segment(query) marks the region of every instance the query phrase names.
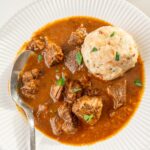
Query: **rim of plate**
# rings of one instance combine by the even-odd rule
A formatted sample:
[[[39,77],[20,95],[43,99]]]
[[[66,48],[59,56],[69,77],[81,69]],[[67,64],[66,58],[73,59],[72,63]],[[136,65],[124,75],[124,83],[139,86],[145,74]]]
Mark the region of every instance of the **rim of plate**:
[[[10,23],[11,23],[12,20],[14,20],[14,18],[19,16],[19,13],[24,13],[24,11],[33,5],[35,5],[35,4],[40,2],[43,1],[48,1],[46,0],[37,0],[33,2],[32,2],[23,8],[17,11],[17,13],[16,11],[14,15],[12,15],[12,17],[7,20],[2,26],[1,28],[0,26],[0,33],[4,31],[2,30],[6,30],[4,29],[8,27],[5,27]],[[141,10],[131,3],[126,0],[118,0],[116,1],[120,1],[124,3],[124,4],[130,6],[128,7],[132,7],[132,9],[134,9],[139,12],[140,12],[141,15],[144,15],[142,16],[149,20],[150,23],[150,17],[149,17]]]

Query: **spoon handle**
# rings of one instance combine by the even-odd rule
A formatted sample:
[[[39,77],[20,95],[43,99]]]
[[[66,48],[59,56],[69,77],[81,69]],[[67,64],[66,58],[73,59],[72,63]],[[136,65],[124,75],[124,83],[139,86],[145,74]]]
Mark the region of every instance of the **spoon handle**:
[[[33,113],[30,111],[26,111],[26,113],[28,120],[30,131],[30,150],[36,150],[35,139],[35,134],[34,121]]]

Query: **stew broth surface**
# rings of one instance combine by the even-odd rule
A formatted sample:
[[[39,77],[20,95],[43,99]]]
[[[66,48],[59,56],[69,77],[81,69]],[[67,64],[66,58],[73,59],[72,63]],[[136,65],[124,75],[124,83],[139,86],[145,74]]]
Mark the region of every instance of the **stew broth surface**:
[[[63,63],[55,65],[50,68],[47,68],[43,60],[39,64],[38,59],[38,51],[36,54],[31,56],[28,60],[23,72],[36,68],[43,69],[44,73],[43,77],[41,77],[40,82],[39,92],[36,99],[31,100],[22,96],[23,100],[30,106],[34,109],[35,124],[36,128],[37,128],[48,136],[53,138],[59,141],[64,143],[76,145],[87,144],[103,140],[113,135],[119,131],[129,120],[135,111],[141,99],[141,96],[144,88],[135,86],[134,81],[139,78],[144,84],[144,65],[139,55],[139,57],[135,67],[126,72],[122,77],[111,81],[105,82],[98,79],[92,76],[91,80],[94,86],[95,87],[101,90],[102,95],[103,99],[103,103],[104,107],[103,108],[101,117],[99,121],[93,126],[88,126],[81,123],[78,130],[75,134],[63,134],[59,136],[55,136],[52,132],[49,119],[56,114],[57,108],[61,104],[63,100],[54,104],[50,96],[50,88],[52,84],[56,81],[56,75],[61,75],[63,71],[69,73],[69,78],[78,80],[80,77],[87,74],[87,70],[85,67],[79,71],[73,74],[69,71]],[[68,46],[67,41],[69,38],[70,34],[74,31],[82,24],[87,28],[87,32],[90,32],[102,26],[106,26],[110,24],[101,20],[89,17],[70,17],[72,18],[63,19],[49,24],[45,26],[41,29],[36,32],[35,35],[39,35],[46,36],[51,40],[57,44],[62,48],[64,52],[72,49]],[[113,111],[112,106],[112,100],[106,93],[106,87],[111,84],[123,79],[126,79],[127,83],[127,103],[122,107],[116,110],[111,118],[109,114]],[[39,116],[37,112],[39,104],[42,104],[46,102],[50,103],[50,108],[51,112],[46,118],[41,115]]]

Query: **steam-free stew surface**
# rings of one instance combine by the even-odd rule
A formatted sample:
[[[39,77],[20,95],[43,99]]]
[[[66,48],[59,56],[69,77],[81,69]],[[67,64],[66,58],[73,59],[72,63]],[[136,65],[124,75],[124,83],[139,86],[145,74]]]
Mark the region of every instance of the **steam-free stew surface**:
[[[81,71],[76,72],[74,75],[67,69],[63,63],[54,66],[50,68],[46,68],[44,61],[38,62],[38,51],[37,54],[30,57],[24,69],[26,71],[36,68],[42,69],[44,72],[44,76],[40,80],[40,87],[39,92],[36,99],[30,99],[22,97],[24,101],[34,109],[35,123],[36,127],[47,135],[64,143],[71,144],[85,144],[94,142],[105,139],[110,136],[111,136],[121,129],[127,122],[135,111],[140,101],[142,92],[144,87],[139,87],[134,84],[135,79],[139,79],[143,82],[144,75],[143,70],[143,64],[139,56],[138,62],[135,67],[127,72],[126,72],[124,76],[115,80],[107,82],[104,82],[92,77],[91,81],[95,87],[100,89],[104,98],[103,104],[104,106],[101,117],[97,124],[93,126],[85,126],[81,122],[78,131],[74,134],[63,134],[59,136],[55,136],[52,132],[49,120],[51,116],[54,116],[56,112],[58,107],[62,102],[54,103],[50,97],[50,88],[52,84],[56,81],[56,75],[60,76],[62,72],[67,72],[70,78],[79,80],[82,76],[87,74],[87,70],[86,68]],[[97,19],[85,17],[75,17],[71,18],[65,19],[47,25],[43,28],[36,32],[37,35],[41,35],[46,36],[61,47],[65,51],[71,50],[67,43],[68,38],[69,39],[70,34],[74,31],[82,24],[86,27],[88,32],[90,32],[102,26],[109,25],[108,23]],[[114,83],[119,81],[126,78],[127,82],[127,103],[122,107],[116,110],[114,115],[112,117],[108,116],[112,109],[112,101],[110,97],[105,93],[106,88],[110,83]],[[37,112],[39,104],[44,104],[42,103],[49,102],[51,112],[46,118],[39,116]]]

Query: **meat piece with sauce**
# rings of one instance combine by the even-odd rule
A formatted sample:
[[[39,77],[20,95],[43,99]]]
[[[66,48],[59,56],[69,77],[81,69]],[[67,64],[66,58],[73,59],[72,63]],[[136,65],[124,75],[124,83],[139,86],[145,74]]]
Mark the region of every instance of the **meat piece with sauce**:
[[[44,57],[45,63],[48,68],[53,65],[61,62],[62,61],[64,56],[62,51],[61,47],[60,47],[56,44],[50,41],[49,40],[46,48],[43,54],[44,54]]]
[[[46,41],[45,37],[41,36],[37,37],[33,37],[31,41],[29,43],[27,47],[27,50],[37,51],[41,50],[45,50],[44,49],[46,46]]]
[[[72,32],[70,37],[68,41],[69,46],[70,45],[77,46],[81,46],[82,45],[87,34],[86,28],[83,26],[83,24],[78,28],[77,28],[75,32]]]
[[[56,110],[52,110],[50,107],[51,105],[51,101],[49,100],[47,100],[47,101],[41,104],[39,104],[39,106],[34,110],[36,113],[36,115],[39,121],[42,117],[42,120],[44,117],[44,119],[48,117],[52,114],[54,114],[52,113]]]
[[[50,119],[50,123],[52,131],[54,135],[58,135],[62,134],[63,131],[62,130],[63,121],[58,117],[60,116],[55,115],[57,116],[55,116],[51,118]]]
[[[72,114],[71,107],[69,104],[65,103],[63,103],[58,109],[58,114],[60,118],[64,120],[64,122],[62,126],[62,130],[66,133],[71,134],[75,133],[77,130],[77,118]]]
[[[92,85],[91,80],[88,73],[86,74],[88,75],[84,75],[84,73],[79,79],[80,82],[83,88],[90,88]]]
[[[84,89],[84,94],[90,96],[100,96],[101,95],[101,91],[97,88],[92,87],[88,87]]]
[[[68,52],[69,53],[65,55],[65,64],[68,69],[74,74],[76,71],[81,69],[82,67],[82,65],[80,65],[77,63],[76,56],[79,51],[80,53],[80,48],[76,47],[78,48],[75,48],[75,49]]]
[[[71,81],[68,81],[65,87],[65,101],[71,104],[78,98],[81,97],[82,93],[82,87],[79,81],[75,80]]]
[[[21,91],[22,93],[25,97],[34,99],[35,98],[35,94],[39,93],[38,92],[38,90],[39,82],[36,80],[30,80],[30,81],[25,83],[21,88]]]
[[[54,102],[56,102],[61,98],[63,89],[63,86],[61,86],[54,84],[53,86],[52,84],[50,91],[50,95]]]
[[[33,69],[30,71],[25,72],[22,76],[22,82],[25,83],[30,81],[34,79],[38,79],[42,74],[41,70],[40,70],[36,68],[34,69]]]
[[[22,83],[22,87],[20,88],[21,92],[25,97],[29,98],[34,99],[36,94],[38,93],[39,81],[39,79],[41,76],[42,75],[40,70],[35,68],[35,69],[30,70],[32,71],[28,71],[22,74],[21,79]]]
[[[66,133],[69,134],[73,134],[77,131],[77,127],[76,127],[74,122],[73,121],[71,122],[65,121],[62,126],[62,130]]]
[[[89,75],[85,75],[81,76],[81,78],[79,80],[83,88],[83,91],[84,95],[93,96],[98,96],[102,93],[101,92],[98,88],[94,88],[92,85],[91,79],[90,79]]]
[[[75,115],[74,117],[71,111],[71,106],[69,104],[65,103],[63,103],[58,109],[58,115],[57,115],[50,119],[50,122],[52,130],[55,135],[59,135],[63,133],[64,132],[68,134],[74,134],[77,130],[77,120],[75,120]]]
[[[69,121],[69,123],[72,119],[71,111],[71,107],[68,103],[64,102],[58,109],[58,113],[59,117],[63,119],[65,121]]]
[[[103,106],[102,100],[101,97],[95,96],[91,97],[87,96],[84,96],[80,98],[73,104],[72,110],[75,115],[81,120],[86,123],[90,125],[93,125],[97,123],[100,118]]]
[[[126,80],[123,80],[119,82],[108,86],[107,89],[108,96],[109,94],[113,99],[113,104],[114,102],[113,107],[115,109],[117,109],[122,106],[126,103],[126,91],[127,85]]]

